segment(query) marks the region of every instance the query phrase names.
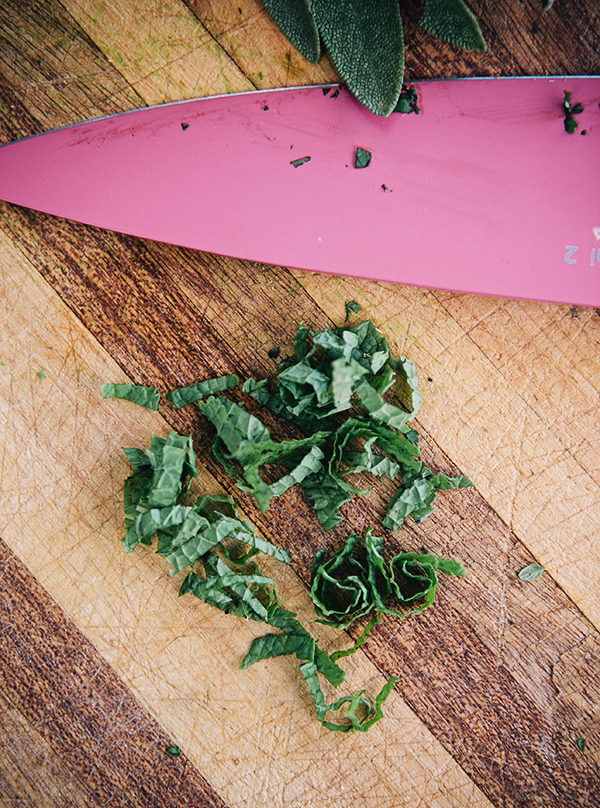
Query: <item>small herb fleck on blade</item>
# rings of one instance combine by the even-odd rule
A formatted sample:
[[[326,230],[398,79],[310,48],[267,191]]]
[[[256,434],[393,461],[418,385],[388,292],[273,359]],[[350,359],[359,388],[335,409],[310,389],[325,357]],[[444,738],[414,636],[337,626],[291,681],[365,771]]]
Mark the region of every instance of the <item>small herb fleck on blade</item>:
[[[519,579],[526,581],[535,581],[539,580],[542,576],[545,568],[540,565],[536,563],[532,563],[519,571],[518,574]]]
[[[167,748],[168,755],[169,754],[173,756],[179,756],[183,753],[182,752],[181,748],[175,745],[169,745]]]
[[[355,162],[355,168],[364,168],[370,165],[372,156],[371,152],[360,147],[358,147],[356,151]]]
[[[291,161],[291,165],[295,166],[293,167],[298,167],[311,160],[311,156],[304,156],[306,157],[299,158],[295,160]]]
[[[585,753],[586,742],[584,738],[580,737],[576,739],[576,744],[579,750],[582,754]]]

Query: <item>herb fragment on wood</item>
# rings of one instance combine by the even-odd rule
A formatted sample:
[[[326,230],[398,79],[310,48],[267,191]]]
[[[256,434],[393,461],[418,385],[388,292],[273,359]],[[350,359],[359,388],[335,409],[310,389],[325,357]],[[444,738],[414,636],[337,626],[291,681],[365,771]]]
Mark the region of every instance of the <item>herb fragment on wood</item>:
[[[129,401],[152,410],[157,410],[160,402],[160,396],[156,388],[136,385],[132,384],[120,384],[106,383],[101,386],[101,393],[104,399],[108,399],[115,398]]]
[[[345,323],[349,320],[352,313],[358,313],[362,311],[362,307],[354,300],[349,300],[345,305]]]
[[[268,352],[268,354],[269,358],[273,359],[277,359],[279,357],[280,353],[280,348],[278,347],[272,347]]]
[[[41,370],[35,375],[37,375],[39,379],[44,380],[42,379],[48,378],[43,370]]]
[[[166,398],[178,409],[212,395],[234,387],[238,385],[240,381],[237,375],[230,374],[202,381],[167,393]]]
[[[581,737],[580,737],[576,739],[576,744],[580,752],[583,754],[585,753],[586,743],[585,739]]]
[[[518,579],[525,581],[535,581],[540,580],[545,570],[544,567],[536,563],[532,563],[527,566],[521,569],[518,573]]]
[[[310,161],[311,160],[311,156],[304,156],[306,157],[299,158],[290,162],[290,164],[294,166],[294,167],[298,167]]]
[[[368,167],[371,161],[372,157],[372,153],[360,147],[358,147],[356,151],[355,160],[355,168],[364,168]]]
[[[175,745],[171,745],[167,747],[167,753],[173,756],[179,756],[183,753],[182,752],[181,748]]]

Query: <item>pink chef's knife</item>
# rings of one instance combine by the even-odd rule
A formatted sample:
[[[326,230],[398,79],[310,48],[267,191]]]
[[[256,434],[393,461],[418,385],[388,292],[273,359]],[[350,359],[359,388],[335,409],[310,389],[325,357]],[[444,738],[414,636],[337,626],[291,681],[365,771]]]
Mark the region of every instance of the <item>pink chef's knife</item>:
[[[343,89],[319,87],[266,91],[191,100],[133,111],[72,126],[0,147],[0,199],[114,231],[263,263],[433,288],[600,307],[600,77],[577,78],[464,79],[416,83],[421,113],[377,118]],[[572,92],[572,104],[583,104],[575,134],[564,131],[564,91]],[[355,168],[357,148],[372,154],[368,167]]]

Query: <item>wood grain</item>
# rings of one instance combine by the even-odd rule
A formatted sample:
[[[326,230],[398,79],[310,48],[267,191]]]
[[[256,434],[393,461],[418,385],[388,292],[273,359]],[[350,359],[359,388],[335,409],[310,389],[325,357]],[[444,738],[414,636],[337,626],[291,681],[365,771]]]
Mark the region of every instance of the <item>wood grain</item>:
[[[404,805],[593,806],[600,784],[599,549],[598,353],[600,318],[591,310],[460,295],[297,272],[233,261],[106,233],[3,205],[2,298],[10,328],[2,331],[2,408],[5,443],[1,492],[4,536],[132,691],[134,712],[144,704],[189,753],[188,772],[201,771],[230,805],[256,804],[257,795],[275,805]],[[348,744],[321,738],[292,667],[276,665],[234,677],[236,654],[252,635],[175,598],[173,584],[158,561],[138,554],[131,560],[110,547],[119,531],[118,505],[124,461],[115,454],[120,441],[142,446],[151,429],[195,430],[206,486],[232,486],[208,453],[211,436],[199,416],[163,406],[160,417],[137,412],[129,422],[118,405],[98,402],[97,389],[109,372],[166,389],[225,371],[265,377],[275,371],[268,349],[290,345],[299,319],[316,328],[341,322],[347,300],[356,299],[398,350],[416,359],[426,396],[420,420],[425,458],[435,468],[464,472],[476,480],[477,490],[442,496],[435,516],[386,539],[388,549],[422,547],[459,558],[470,568],[467,580],[444,581],[436,607],[404,625],[386,619],[352,667],[352,681],[376,687],[386,672],[403,674],[383,725],[366,739]],[[67,0],[62,4],[0,4],[0,136],[5,140],[134,106],[196,94],[332,80],[336,75],[326,56],[313,68],[291,48],[256,1],[247,0],[222,10],[216,3],[95,5],[85,0]],[[416,27],[421,3],[404,2],[408,78],[598,72],[598,5],[590,0],[559,2],[544,15],[536,1],[473,4],[490,45],[486,54],[465,54],[435,41]],[[295,574],[285,578],[285,595],[309,617],[304,585],[315,548],[340,544],[350,530],[379,524],[386,487],[346,507],[347,523],[325,537],[300,494],[291,490],[263,515],[242,495],[245,510],[267,536],[290,548]],[[55,725],[42,737],[26,715],[27,695],[19,705],[0,688],[6,705],[0,723],[18,736],[22,749],[41,749],[58,799],[77,787],[50,751]],[[19,782],[11,752],[8,785],[35,801],[42,792],[30,767]],[[515,572],[535,557],[549,569],[536,585],[519,581]],[[196,669],[212,669],[212,647],[219,647],[218,689],[207,687]],[[295,434],[290,427],[268,419],[279,439]],[[250,721],[251,712],[270,715],[258,730]],[[85,571],[88,590],[83,594],[78,582]],[[149,600],[139,579],[156,591]],[[342,642],[326,630],[327,643]],[[38,480],[48,480],[41,499]],[[154,774],[138,772],[141,784]]]
[[[0,315],[4,355],[0,374],[2,417],[8,428],[1,433],[2,488],[0,534],[143,705],[147,706],[222,798],[231,806],[293,806],[356,803],[381,808],[416,806],[421,798],[449,808],[490,806],[486,798],[396,693],[386,701],[386,718],[369,733],[347,737],[322,729],[315,719],[312,701],[292,659],[277,660],[240,671],[238,666],[253,637],[265,632],[262,625],[228,616],[190,597],[177,599],[180,582],[170,577],[166,563],[151,552],[124,553],[118,540],[123,533],[122,482],[128,464],[120,446],[146,446],[150,433],[166,435],[170,427],[159,414],[117,401],[102,401],[99,387],[106,378],[123,380],[123,372],[38,274],[7,241],[1,241],[0,257],[3,273]],[[313,614],[306,588],[294,571],[274,562],[262,564],[267,574],[276,574],[282,601],[308,625]],[[375,693],[386,681],[376,666],[360,652],[346,663],[348,693],[362,686]],[[196,483],[200,494],[220,490],[203,465]],[[325,648],[340,640],[338,631],[319,627]],[[43,478],[44,496],[30,483]],[[123,776],[134,777],[128,766]]]
[[[199,808],[226,808],[225,804],[183,756],[173,756],[166,751],[173,742],[117,676],[82,633],[68,619],[2,540],[0,540],[0,738],[0,805],[39,806],[46,808],[92,808],[112,802],[130,808],[192,806]]]
[[[388,674],[402,670],[400,691],[425,723],[461,761],[464,768],[492,800],[504,799],[506,805],[519,805],[524,796],[538,804],[531,792],[531,777],[539,784],[539,804],[585,805],[588,789],[580,788],[587,765],[597,766],[593,744],[586,761],[580,761],[573,736],[585,724],[587,736],[593,735],[594,713],[588,708],[567,722],[552,680],[553,665],[568,651],[588,638],[598,644],[598,634],[554,583],[533,588],[516,579],[516,572],[533,558],[479,495],[468,491],[444,497],[435,516],[388,539],[388,548],[417,550],[424,544],[433,551],[458,557],[472,570],[468,585],[448,581],[443,600],[448,606],[403,626],[386,622],[368,646],[368,655]],[[300,287],[290,286],[288,273],[160,245],[136,242],[135,252],[128,252],[134,240],[69,223],[59,225],[48,217],[12,209],[8,222],[24,248],[26,239],[39,234],[27,247],[28,258],[67,300],[80,319],[117,360],[123,357],[134,381],[167,389],[191,383],[214,372],[262,375],[274,371],[267,352],[273,345],[290,345],[296,321],[323,326],[322,313]],[[162,412],[175,429],[196,434],[205,466],[238,498],[266,535],[286,546],[301,577],[307,582],[314,549],[338,542],[352,529],[362,531],[365,525],[378,525],[383,508],[382,495],[356,501],[345,508],[346,522],[326,537],[296,494],[277,500],[264,517],[250,500],[239,493],[207,453],[211,437],[199,416],[165,407]],[[249,306],[232,321],[227,314],[237,301],[254,297],[261,312],[272,312],[286,300],[289,317],[287,332]],[[425,458],[433,468],[457,472],[431,439],[426,439]],[[81,272],[72,255],[83,247],[95,256],[93,277]],[[160,340],[149,341],[148,319],[156,316],[160,316]],[[291,436],[289,427],[270,420],[278,439]],[[123,347],[120,321],[127,323],[129,344]],[[554,750],[551,767],[547,757],[547,744]],[[528,748],[528,763],[520,756],[522,747]],[[171,321],[175,312],[185,312],[176,323]],[[35,245],[44,242],[44,259]],[[527,653],[534,636],[535,653]],[[578,678],[576,666],[569,675]]]

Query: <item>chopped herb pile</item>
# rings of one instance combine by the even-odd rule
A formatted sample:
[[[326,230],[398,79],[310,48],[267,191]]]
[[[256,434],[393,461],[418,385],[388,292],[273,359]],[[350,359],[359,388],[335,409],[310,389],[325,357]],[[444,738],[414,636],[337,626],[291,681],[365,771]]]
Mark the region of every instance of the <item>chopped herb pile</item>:
[[[347,480],[348,475],[365,472],[375,476],[402,480],[388,507],[383,523],[390,530],[399,529],[410,514],[419,522],[430,514],[438,491],[471,486],[471,482],[464,476],[453,477],[433,472],[419,460],[418,433],[407,424],[418,413],[422,399],[414,362],[404,357],[393,358],[385,339],[369,320],[354,326],[313,332],[302,324],[296,329],[295,356],[280,363],[275,387],[269,386],[269,380],[247,379],[242,389],[269,409],[291,421],[313,435],[303,441],[274,443],[258,418],[250,415],[242,405],[218,404],[209,400],[199,406],[217,430],[215,453],[233,478],[242,481],[245,490],[254,492],[262,509],[294,477],[304,490],[322,526],[328,530],[341,522],[340,508],[354,496],[367,493]],[[287,468],[289,475],[269,487],[257,472],[262,465],[277,462]],[[382,397],[393,387],[406,405],[400,408]],[[268,441],[271,454],[260,457],[259,441]],[[244,438],[243,463],[239,463],[239,442]],[[256,436],[254,450],[249,446],[250,434]],[[241,473],[236,473],[232,460],[242,466]]]
[[[290,560],[288,552],[259,536],[252,525],[238,516],[235,502],[227,496],[202,496],[192,505],[184,505],[180,500],[189,490],[190,481],[197,473],[191,436],[187,437],[171,432],[166,440],[152,435],[150,449],[124,448],[133,471],[124,483],[124,500],[126,533],[122,546],[129,553],[140,544],[151,546],[155,536],[157,540],[156,552],[172,564],[172,575],[188,570],[178,595],[190,594],[229,614],[258,621],[280,630],[282,634],[268,634],[254,640],[241,665],[243,670],[256,662],[283,655],[296,655],[300,663],[300,670],[314,698],[317,717],[326,728],[338,731],[365,731],[382,717],[382,706],[397,679],[392,677],[372,703],[362,691],[331,704],[326,704],[317,674],[322,674],[335,688],[344,682],[345,673],[323,650],[297,619],[296,614],[282,608],[274,580],[262,574],[253,558],[261,552],[287,564]],[[329,721],[326,715],[347,705],[343,723]],[[168,747],[169,754],[181,754],[177,747]]]
[[[434,602],[439,572],[460,577],[466,573],[460,563],[427,553],[398,553],[386,562],[383,553],[383,539],[368,529],[363,539],[354,532],[333,555],[319,549],[312,565],[310,591],[318,622],[344,630],[364,617],[366,624],[352,647],[328,655],[292,612],[282,607],[274,580],[262,574],[255,558],[260,552],[289,565],[288,551],[262,538],[250,523],[240,518],[231,496],[201,496],[190,504],[190,484],[198,473],[192,438],[172,432],[165,438],[151,436],[150,449],[124,448],[132,470],[124,484],[125,536],[122,543],[126,553],[156,541],[156,552],[170,562],[172,575],[186,572],[178,594],[190,594],[227,614],[263,622],[278,632],[255,638],[242,662],[242,670],[259,661],[294,654],[314,701],[318,720],[330,731],[366,731],[382,717],[382,707],[399,678],[392,676],[373,701],[361,690],[327,705],[318,675],[337,688],[346,677],[337,660],[356,651],[385,614],[402,618],[420,613]],[[178,408],[194,403],[215,428],[214,454],[241,490],[254,494],[261,511],[295,484],[301,485],[325,531],[342,522],[339,508],[355,494],[367,493],[346,480],[349,474],[364,473],[400,481],[382,523],[391,530],[398,529],[411,514],[419,522],[432,512],[437,491],[473,485],[465,476],[451,477],[427,468],[419,458],[418,433],[407,424],[418,414],[422,399],[414,361],[393,357],[385,339],[369,320],[354,326],[312,331],[301,323],[296,332],[294,356],[279,363],[275,381],[248,379],[241,388],[264,406],[302,428],[307,436],[280,442],[273,440],[266,426],[243,405],[221,394],[240,383],[234,374],[206,380],[167,393],[167,398]],[[159,398],[156,388],[111,384],[102,386],[102,396],[123,398],[157,410]],[[285,471],[269,483],[260,471],[276,467]],[[383,398],[393,388],[401,407]],[[361,309],[353,300],[346,307],[346,316]],[[178,747],[168,747],[169,754],[179,754]]]

